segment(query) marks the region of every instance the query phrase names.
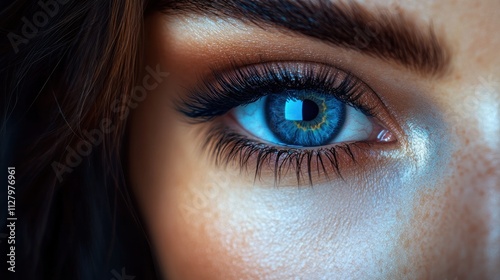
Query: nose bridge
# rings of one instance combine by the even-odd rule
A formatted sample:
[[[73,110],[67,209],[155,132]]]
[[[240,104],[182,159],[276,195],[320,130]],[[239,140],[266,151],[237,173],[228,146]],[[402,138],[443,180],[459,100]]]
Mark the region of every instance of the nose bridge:
[[[474,114],[476,118],[478,126],[477,128],[483,137],[484,145],[485,145],[492,150],[492,154],[497,156],[500,149],[500,77],[494,77],[490,75],[489,77],[481,76],[477,77],[478,82],[473,89],[473,94],[466,99],[466,105],[474,111],[468,113]],[[492,157],[492,161],[496,159]]]
[[[485,202],[486,202],[487,211],[490,215],[489,222],[486,255],[488,260],[488,270],[490,270],[490,275],[500,275],[500,172],[498,171],[499,163],[498,157],[496,158],[495,173],[491,178],[491,182],[489,182],[490,187],[488,189]]]
[[[465,162],[469,157],[474,165],[470,167],[472,172],[468,175],[476,184],[479,189],[495,196],[500,192],[500,173],[498,168],[500,163],[500,77],[488,76],[490,77],[478,76],[477,83],[463,101],[464,111],[464,116],[469,116],[474,119],[470,122],[464,122],[466,126],[471,126],[462,130],[466,133],[458,136],[463,138],[461,142],[467,152],[465,155]]]
[[[500,271],[500,158],[500,133],[498,97],[499,92],[483,84],[478,87],[476,94],[477,99],[472,102],[477,102],[474,113],[476,127],[469,129],[472,133],[466,136],[464,142],[466,151],[459,162],[460,177],[461,187],[465,189],[463,199],[465,204],[470,206],[471,214],[469,224],[478,225],[485,232],[475,231],[473,226],[469,228],[470,238],[484,239],[478,243],[479,247],[477,253],[480,258],[484,258],[485,271],[489,271],[488,275],[499,275]]]
[[[487,149],[480,157],[480,165],[477,166],[475,173],[471,174],[477,183],[474,187],[477,196],[480,200],[477,208],[475,208],[477,212],[478,220],[482,222],[485,230],[484,241],[484,247],[481,252],[485,259],[485,268],[489,275],[500,275],[500,173],[499,169],[500,163],[498,150],[493,150]]]
[[[474,78],[471,78],[463,83],[469,85],[449,97],[454,99],[454,104],[449,106],[453,108],[451,114],[445,114],[452,126],[453,133],[457,140],[459,158],[455,157],[459,166],[464,166],[460,169],[467,169],[469,174],[465,174],[472,180],[477,182],[473,185],[494,184],[494,180],[498,182],[498,173],[497,168],[499,163],[500,151],[500,77],[479,75]]]
[[[500,275],[500,111],[500,77],[486,76],[477,76],[473,78],[469,76],[468,81],[461,84],[465,86],[445,97],[454,102],[447,104],[450,111],[446,112],[444,119],[451,127],[455,144],[450,166],[453,174],[450,184],[446,187],[451,195],[444,195],[443,200],[449,200],[451,204],[447,206],[445,211],[453,211],[459,220],[452,228],[455,232],[449,234],[460,237],[462,244],[460,250],[464,255],[461,260],[470,260],[471,268],[480,268],[487,275]]]

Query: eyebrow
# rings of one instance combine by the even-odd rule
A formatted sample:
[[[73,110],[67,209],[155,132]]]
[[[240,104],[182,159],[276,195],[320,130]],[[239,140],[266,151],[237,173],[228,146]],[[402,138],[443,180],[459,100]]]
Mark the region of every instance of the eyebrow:
[[[195,14],[237,19],[250,24],[254,24],[265,29],[269,27],[281,29],[318,39],[336,46],[355,50],[385,60],[392,60],[422,75],[439,77],[449,72],[451,57],[449,46],[441,36],[437,36],[432,25],[419,25],[404,12],[400,8],[390,12],[379,8],[369,9],[356,2],[344,2],[328,0],[199,0],[159,0],[154,8],[166,14]]]

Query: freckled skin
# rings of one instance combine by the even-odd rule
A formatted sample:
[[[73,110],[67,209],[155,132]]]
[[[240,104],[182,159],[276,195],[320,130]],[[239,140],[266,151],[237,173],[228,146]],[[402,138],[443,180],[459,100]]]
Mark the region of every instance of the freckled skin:
[[[396,65],[357,53],[323,45],[319,42],[235,24],[208,24],[201,19],[171,18],[156,14],[147,19],[147,65],[157,65],[171,73],[168,80],[152,91],[133,113],[130,129],[130,178],[161,270],[167,279],[289,279],[297,277],[301,279],[498,279],[500,271],[500,57],[497,52],[500,47],[500,2],[495,0],[473,1],[395,1],[399,6],[425,21],[432,20],[439,34],[445,34],[453,50],[452,72],[440,79],[430,80],[417,76]],[[202,152],[203,131],[185,122],[172,106],[172,102],[183,94],[182,87],[192,85],[215,63],[229,57],[253,56],[274,60],[310,60],[333,59],[328,63],[339,64],[355,73],[386,100],[406,136],[395,150],[375,164],[349,173],[345,181],[335,179],[309,187],[273,187],[267,178],[253,182],[253,174],[233,167],[219,168]],[[363,1],[370,4],[378,1]]]

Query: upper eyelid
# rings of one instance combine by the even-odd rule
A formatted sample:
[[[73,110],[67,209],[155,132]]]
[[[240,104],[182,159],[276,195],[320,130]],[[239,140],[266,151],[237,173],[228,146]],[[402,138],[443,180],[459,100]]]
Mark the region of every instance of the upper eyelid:
[[[277,0],[254,1],[250,0],[213,0],[208,3],[203,1],[181,0],[183,1],[161,1],[156,8],[168,14],[175,9],[176,14],[182,13],[197,14],[209,17],[232,18],[264,28],[271,27],[289,31],[324,41],[333,45],[356,50],[386,60],[393,60],[424,76],[441,77],[449,73],[451,66],[451,50],[442,34],[436,35],[432,26],[419,25],[399,9],[397,13],[391,12],[383,12],[379,9],[371,10],[355,2],[344,3],[340,1],[322,0],[297,0],[293,1]]]
[[[261,61],[261,62],[238,66],[238,62],[233,62],[231,70],[216,70],[207,78],[202,80],[199,86],[187,94],[187,98],[181,99],[177,106],[177,111],[188,117],[191,122],[201,122],[210,120],[216,116],[224,114],[229,110],[244,103],[239,102],[234,103],[239,93],[249,103],[254,101],[266,95],[262,91],[267,85],[275,86],[278,81],[280,87],[299,89],[302,85],[308,88],[313,84],[315,89],[323,88],[327,92],[334,92],[345,90],[352,93],[351,99],[342,101],[362,110],[365,115],[372,116],[375,109],[365,105],[354,104],[361,94],[354,94],[367,90],[373,93],[380,103],[383,103],[373,89],[353,74],[338,67],[322,63],[316,63],[296,61],[287,61],[269,62]],[[261,80],[249,82],[251,76],[258,76]],[[269,78],[268,74],[283,77],[277,79]],[[255,86],[256,92],[249,92],[249,87]],[[336,95],[336,98],[342,98],[347,96]],[[224,106],[220,104],[222,96]],[[224,111],[219,107],[224,107],[228,109]],[[354,86],[353,90],[349,89]],[[291,80],[291,83],[286,82]]]

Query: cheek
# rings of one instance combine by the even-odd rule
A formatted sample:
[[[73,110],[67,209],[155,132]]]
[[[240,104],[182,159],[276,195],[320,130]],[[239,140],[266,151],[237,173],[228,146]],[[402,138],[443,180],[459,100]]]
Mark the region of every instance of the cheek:
[[[363,179],[347,183],[343,182],[299,188],[288,187],[278,188],[260,186],[260,182],[244,172],[217,170],[205,156],[199,152],[199,136],[187,126],[173,121],[174,116],[164,112],[159,101],[152,101],[144,106],[149,110],[138,111],[132,120],[131,153],[131,180],[152,241],[152,245],[164,274],[172,279],[287,279],[300,275],[315,279],[330,277],[366,279],[375,276],[381,278],[390,275],[395,258],[393,254],[403,218],[408,211],[406,207],[411,197],[411,187],[404,187],[404,172],[407,168],[407,164],[393,164]]]
[[[301,274],[315,280],[325,276],[366,277],[373,275],[383,276],[391,268],[387,264],[392,263],[390,253],[396,237],[395,212],[387,207],[372,205],[368,198],[357,194],[357,202],[347,190],[335,190],[330,186],[317,186],[313,189],[266,190],[240,180],[241,176],[198,169],[202,173],[184,180],[176,180],[179,185],[168,185],[171,189],[155,212],[147,214],[152,235],[158,255],[167,275],[180,279],[288,279]],[[358,209],[371,205],[370,213]]]

